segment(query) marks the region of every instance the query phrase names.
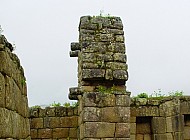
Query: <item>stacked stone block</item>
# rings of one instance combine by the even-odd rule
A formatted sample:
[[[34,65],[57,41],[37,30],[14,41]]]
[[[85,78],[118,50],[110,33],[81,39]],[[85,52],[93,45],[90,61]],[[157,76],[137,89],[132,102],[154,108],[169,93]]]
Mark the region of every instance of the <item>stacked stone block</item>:
[[[13,48],[13,47],[7,40],[4,35],[0,35],[0,139],[5,139],[9,138],[14,139],[30,139],[30,131],[28,107],[27,93],[26,86],[26,80],[24,74],[24,72],[19,59],[13,52],[12,54]]]
[[[160,99],[148,99],[142,98],[132,99],[131,104],[131,118],[130,122],[131,128],[131,140],[142,139],[146,136],[141,134],[145,134],[144,131],[146,130],[150,130],[150,133],[151,139],[156,140],[179,140],[190,139],[188,138],[189,136],[190,130],[188,125],[190,121],[190,110],[189,97],[166,97],[168,98]],[[142,118],[144,117],[147,120],[149,120],[149,125],[145,121],[144,123],[140,123],[137,121],[139,117]]]
[[[103,139],[130,139],[130,124],[129,126],[130,118],[130,93],[126,91],[125,83],[128,79],[127,64],[126,65],[127,60],[125,52],[124,36],[123,25],[121,20],[119,17],[85,16],[80,18],[79,33],[79,42],[71,43],[71,48],[70,57],[78,57],[78,88],[71,88],[69,98],[72,99],[79,99],[79,118],[80,138],[81,140],[96,139],[98,140]]]
[[[125,82],[128,78],[126,59],[125,51],[124,36],[123,25],[119,17],[103,17],[99,16],[95,17],[85,16],[80,18],[79,33],[79,43],[71,43],[71,49],[70,56],[78,56],[78,79],[79,87],[88,86],[95,86],[100,85],[113,86],[113,84],[118,85],[125,85]]]
[[[60,106],[61,107],[48,107],[44,109],[38,108],[31,108],[30,111],[30,120],[31,134],[31,138],[34,139],[54,139],[77,140],[78,136],[78,108],[68,107],[68,108]]]
[[[130,131],[129,127],[130,115],[130,109],[129,105],[130,103],[128,99],[129,98],[129,94],[125,94],[117,92],[117,94],[113,94],[96,92],[85,92],[82,97],[81,95],[79,98],[80,103],[79,107],[79,111],[80,117],[79,116],[80,135],[80,139],[85,139],[83,140],[96,138],[97,140],[104,139],[112,138],[115,139],[126,139],[126,140],[130,138]]]

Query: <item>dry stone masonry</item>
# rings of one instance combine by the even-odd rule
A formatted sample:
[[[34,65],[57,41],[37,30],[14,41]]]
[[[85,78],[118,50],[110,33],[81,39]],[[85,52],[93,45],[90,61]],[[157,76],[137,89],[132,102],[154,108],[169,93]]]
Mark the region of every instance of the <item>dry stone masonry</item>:
[[[85,16],[80,18],[79,33],[79,42],[71,43],[71,48],[70,57],[78,57],[78,88],[70,88],[70,99],[79,99],[79,128],[80,134],[79,138],[82,140],[95,139],[99,140],[104,138],[105,139],[113,138],[116,139],[130,139],[130,124],[129,126],[130,118],[130,93],[126,91],[125,83],[128,78],[127,66],[126,62],[127,62],[125,51],[124,36],[123,25],[121,19],[118,17],[103,17],[99,16],[95,17]]]
[[[17,56],[13,53],[12,54],[13,48],[12,46],[3,35],[0,35],[0,139],[8,139],[6,138],[15,139],[30,139],[30,131],[28,108],[27,92],[26,87],[26,80],[24,76],[24,72],[19,60]]]
[[[31,131],[31,138],[34,139],[39,139],[43,140],[50,139],[62,139],[77,140],[78,136],[78,108],[76,107],[68,107],[68,108],[60,106],[61,107],[48,107],[44,109],[38,108],[31,108],[30,111],[30,117],[31,121],[30,125]]]

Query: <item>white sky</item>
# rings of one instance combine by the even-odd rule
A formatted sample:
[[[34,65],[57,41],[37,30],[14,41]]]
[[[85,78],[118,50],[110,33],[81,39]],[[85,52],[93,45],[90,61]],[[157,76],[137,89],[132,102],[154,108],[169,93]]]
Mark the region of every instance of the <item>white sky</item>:
[[[127,83],[128,90],[132,92],[132,96],[142,92],[147,92],[150,94],[159,89],[164,93],[175,90],[183,90],[187,96],[190,92],[190,62],[190,1],[188,0],[108,0],[81,0],[79,1],[73,0],[0,0],[0,24],[4,30],[3,35],[4,33],[9,41],[16,44],[16,49],[15,53],[18,55],[25,70],[25,75],[27,79],[29,104],[30,106],[35,105],[50,104],[55,101],[63,103],[68,101],[68,88],[77,86],[77,58],[69,58],[70,43],[78,40],[78,27],[80,17],[86,15],[99,15],[101,9],[106,14],[110,14],[114,16],[121,16],[124,25],[125,37],[126,42],[129,70],[129,80]]]

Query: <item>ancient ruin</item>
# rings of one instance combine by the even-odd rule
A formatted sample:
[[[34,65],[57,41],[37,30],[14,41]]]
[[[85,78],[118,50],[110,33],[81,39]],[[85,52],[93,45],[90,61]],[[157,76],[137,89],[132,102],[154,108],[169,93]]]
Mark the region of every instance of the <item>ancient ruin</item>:
[[[29,109],[27,97],[27,88],[23,69],[17,56],[13,52],[13,47],[2,34],[0,37],[0,139],[23,139],[28,140],[32,139],[41,140],[53,139],[72,140],[190,140],[190,97],[186,96],[177,97],[157,98],[130,98],[130,93],[127,89],[126,82],[128,79],[128,71],[127,59],[124,41],[124,34],[122,21],[119,17],[85,16],[80,18],[79,31],[79,41],[71,43],[71,48],[70,57],[78,57],[78,83],[77,87],[70,88],[69,98],[72,100],[78,100],[78,106],[72,107],[48,107],[44,109],[38,107]]]

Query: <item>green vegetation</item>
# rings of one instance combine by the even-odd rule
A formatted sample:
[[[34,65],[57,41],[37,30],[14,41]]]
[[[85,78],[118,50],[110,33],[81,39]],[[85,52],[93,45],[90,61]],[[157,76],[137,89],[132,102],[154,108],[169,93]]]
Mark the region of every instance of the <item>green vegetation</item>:
[[[158,89],[158,91],[154,91],[150,96],[149,94],[144,92],[139,94],[138,95],[133,97],[134,98],[140,98],[155,99],[163,99],[165,97],[171,97],[182,96],[185,94],[183,93],[185,92],[181,91],[176,90],[178,91],[167,92],[169,93],[167,94],[162,93],[161,89]]]
[[[112,87],[100,86],[100,85],[96,87],[95,90],[96,92],[100,92],[106,94],[114,94],[114,92],[120,92],[124,93],[127,91],[120,89],[118,89],[114,84]]]
[[[148,98],[148,94],[146,93],[141,93],[137,95],[137,98]]]
[[[54,100],[54,103],[50,104],[50,106],[57,107],[61,106],[61,103],[58,102],[57,104]]]

